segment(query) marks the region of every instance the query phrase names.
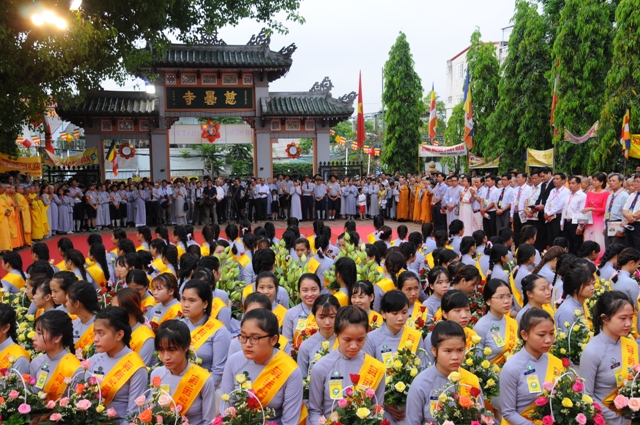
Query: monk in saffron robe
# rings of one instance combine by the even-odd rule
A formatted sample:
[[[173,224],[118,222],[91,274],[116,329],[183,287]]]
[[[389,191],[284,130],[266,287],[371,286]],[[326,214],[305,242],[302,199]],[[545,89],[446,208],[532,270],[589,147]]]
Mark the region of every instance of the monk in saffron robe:
[[[28,201],[24,195],[24,188],[21,186],[16,186],[16,192],[15,196],[21,216],[24,235],[25,243],[27,246],[31,246],[31,242],[32,238],[31,233],[31,215]]]
[[[399,198],[396,215],[398,220],[403,221],[409,220],[409,188],[406,179],[401,177],[399,181],[399,187],[398,185],[399,193]]]
[[[44,231],[45,227],[46,213],[43,219],[43,204],[38,198],[38,196],[32,188],[29,191],[28,199],[30,200],[30,208],[32,224],[32,239],[36,241],[43,239],[46,233]]]
[[[12,247],[11,240],[9,224],[10,216],[11,212],[10,205],[6,200],[4,196],[6,189],[6,185],[0,183],[0,254],[8,251],[12,251]]]
[[[12,220],[15,226],[15,236],[12,236],[12,246],[14,250],[25,246],[25,241],[24,237],[23,232],[22,220],[19,207],[18,202],[15,196],[16,195],[15,186],[8,186],[6,192],[12,203],[13,211],[12,216]]]
[[[413,186],[412,191],[412,196],[414,200],[413,209],[412,220],[415,222],[421,222],[421,206],[422,198],[421,200],[420,195],[423,185],[419,179]]]
[[[429,190],[430,186],[430,182],[428,182],[426,176],[423,181],[423,194],[421,208],[421,223],[432,222],[432,217],[431,202],[433,195]]]

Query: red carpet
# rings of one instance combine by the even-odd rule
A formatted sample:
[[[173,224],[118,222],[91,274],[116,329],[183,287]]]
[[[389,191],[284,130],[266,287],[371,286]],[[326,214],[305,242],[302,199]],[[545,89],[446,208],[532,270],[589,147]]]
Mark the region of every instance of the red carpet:
[[[68,237],[74,243],[74,248],[79,250],[87,256],[89,247],[87,241],[89,233],[85,233],[62,236],[56,236],[43,241],[48,245],[51,259],[56,263],[60,262],[62,258],[58,252],[57,245],[57,241],[62,237]],[[23,261],[23,265],[25,272],[29,265],[33,263],[31,251],[28,247],[20,252]],[[360,236],[363,241],[375,228],[371,225],[358,225],[357,230]],[[111,240],[111,232],[101,232],[103,243],[108,251],[114,249],[114,245]],[[337,236],[344,232],[343,226],[330,226],[332,229],[332,244],[336,243]],[[138,247],[137,232],[135,229],[127,229],[128,238],[132,240]],[[313,229],[310,224],[305,226],[300,227],[301,235],[308,236],[313,234]],[[199,244],[204,243],[200,231],[195,231],[195,239]],[[276,237],[280,238],[286,229],[284,228],[276,228]],[[0,269],[0,276],[4,276],[6,272]],[[220,237],[225,238],[226,236],[223,231]],[[396,237],[394,230],[394,237]]]

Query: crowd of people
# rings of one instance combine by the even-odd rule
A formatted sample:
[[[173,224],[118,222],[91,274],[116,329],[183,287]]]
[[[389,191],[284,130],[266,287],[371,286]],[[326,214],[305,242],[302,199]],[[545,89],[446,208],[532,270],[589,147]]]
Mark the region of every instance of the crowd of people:
[[[22,373],[45,377],[33,386],[37,393],[62,377],[48,372],[62,359],[89,358],[90,371],[106,379],[134,357],[135,370],[110,387],[109,405],[124,425],[138,408],[134,400],[144,393],[150,381],[157,376],[175,399],[194,375],[207,378],[198,391],[190,391],[182,411],[193,425],[208,425],[234,401],[233,391],[241,386],[237,375],[245,374],[250,384],[272,380],[267,392],[254,388],[279,425],[320,424],[331,414],[355,370],[365,377],[391,424],[421,425],[435,420],[434,404],[452,372],[461,371],[472,346],[499,370],[500,395],[484,399],[498,420],[511,424],[532,424],[531,412],[546,380],[564,366],[551,352],[556,337],[583,320],[593,335],[573,363],[584,380],[585,392],[599,404],[607,424],[626,425],[631,421],[621,416],[612,400],[623,383],[617,376],[639,362],[637,340],[640,254],[634,222],[639,218],[640,174],[633,176],[630,187],[622,175],[567,176],[544,169],[479,177],[447,175],[377,177],[356,182],[305,178],[302,185],[283,176],[270,183],[251,179],[248,187],[236,180],[225,192],[223,180],[206,181],[210,198],[218,199],[218,186],[229,203],[219,211],[213,201],[202,231],[202,243],[196,242],[194,228],[202,214],[184,215],[186,202],[175,206],[185,190],[184,179],[155,187],[172,208],[160,208],[160,215],[134,212],[138,244],[132,241],[123,227],[132,220],[92,222],[87,211],[96,211],[92,184],[83,192],[74,181],[56,188],[72,199],[73,230],[112,225],[111,240],[116,249],[108,251],[99,233],[88,235],[88,253],[79,252],[67,236],[56,240],[62,262],[52,265],[48,245],[37,241],[31,247],[33,263],[25,267],[21,256],[7,247],[2,257],[4,291],[24,294],[32,301],[28,312],[36,316],[33,348],[43,355],[33,358],[18,346],[16,314],[10,305],[0,304],[0,369],[7,367],[5,352],[18,353],[14,366]],[[419,361],[404,407],[385,402],[385,373],[408,339]],[[11,214],[24,213],[10,188],[35,195],[29,206],[42,200],[41,218],[51,218],[37,183],[7,182],[0,195],[6,212],[0,226],[5,233],[21,222]],[[276,267],[276,251],[283,250],[301,269],[296,288],[286,290]],[[231,253],[239,281],[231,291],[242,290],[238,302],[234,293],[217,287],[234,273],[221,274],[221,258]],[[362,261],[348,254],[355,251],[374,264],[377,277],[371,281],[359,276]],[[288,221],[280,240],[271,221],[253,227],[250,219],[264,221],[267,216]],[[328,222],[343,216],[348,218],[334,246]],[[371,218],[376,231],[361,236],[355,219]],[[389,220],[421,222],[420,232],[410,232],[406,224],[388,225]],[[468,372],[466,383],[476,388],[480,401],[486,388]],[[111,307],[101,308],[98,293],[114,291]],[[313,219],[313,234],[301,234],[299,222]],[[118,194],[119,185],[100,185],[97,200],[102,192]],[[392,193],[393,207],[381,203],[380,192]],[[307,192],[306,215],[299,216],[294,195],[298,194],[301,212]],[[82,205],[82,217],[75,224],[76,205]],[[199,205],[198,181],[191,206]],[[154,231],[142,219],[158,220]],[[352,207],[362,202],[361,216]],[[269,201],[269,184],[276,184]],[[290,205],[281,198],[290,193]]]

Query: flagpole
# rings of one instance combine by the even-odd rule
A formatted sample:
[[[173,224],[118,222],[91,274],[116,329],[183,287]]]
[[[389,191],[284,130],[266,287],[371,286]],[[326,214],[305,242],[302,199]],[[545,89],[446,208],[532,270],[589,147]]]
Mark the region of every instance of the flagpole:
[[[367,173],[368,174],[370,173],[371,157],[370,153],[368,156],[368,160]]]

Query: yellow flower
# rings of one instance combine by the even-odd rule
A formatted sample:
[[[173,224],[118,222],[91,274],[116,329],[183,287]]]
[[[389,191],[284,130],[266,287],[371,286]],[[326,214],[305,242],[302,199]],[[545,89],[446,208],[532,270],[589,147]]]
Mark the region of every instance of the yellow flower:
[[[393,378],[389,375],[388,374],[385,378],[385,386],[387,383],[388,385],[391,380]]]
[[[563,355],[567,353],[567,352],[565,348],[561,348],[560,351],[561,355],[562,353]]]
[[[416,366],[420,366],[421,364],[421,359],[417,357],[414,360],[414,365]]]
[[[485,359],[481,364],[481,367],[485,369],[488,369],[490,367],[490,363],[489,361]]]
[[[409,350],[411,350],[413,345],[411,341],[406,341],[405,344],[405,348]]]
[[[484,347],[483,354],[486,356],[488,356],[492,354],[492,349],[488,347],[486,347],[485,349]]]
[[[574,310],[574,314],[577,318],[578,317],[582,315],[582,311],[578,309]]]
[[[34,335],[35,337],[35,333],[34,331],[30,331],[27,335],[27,338],[32,339],[33,339]]]
[[[244,389],[248,389],[247,390],[251,389],[251,383],[249,382],[245,382],[242,384],[242,388]]]
[[[471,339],[473,344],[477,344],[481,342],[482,340],[482,338],[477,335],[473,335]]]
[[[564,397],[562,401],[562,406],[569,408],[573,407],[573,405],[572,401],[568,398]]]
[[[568,322],[564,322],[564,327],[566,328],[570,327],[570,323]]]
[[[11,364],[15,363],[16,359],[16,357],[12,355],[10,355],[8,359],[9,363],[11,363]]]
[[[500,367],[496,364],[495,363],[492,367],[492,371],[496,373],[499,373],[500,371]]]
[[[467,366],[471,367],[473,364],[473,360],[470,358],[468,359],[464,362],[468,365]]]
[[[410,376],[413,377],[417,376],[418,372],[417,368],[412,368],[410,371]]]
[[[589,395],[585,394],[583,394],[582,399],[583,402],[590,405],[592,404],[593,400]]]
[[[488,381],[487,379],[486,386],[487,388],[495,386],[496,383],[495,382],[493,379],[489,379]]]
[[[227,394],[222,394],[221,397],[222,401],[227,402],[229,402],[230,398],[231,397]]]
[[[316,362],[321,359],[322,356],[318,353],[317,352],[314,356],[314,361],[316,361]]]
[[[399,392],[404,392],[406,388],[406,386],[401,380],[394,385],[395,390]]]
[[[567,337],[566,333],[564,332],[560,332],[558,335],[558,339],[566,339]]]
[[[246,376],[243,374],[237,374],[235,377],[237,383],[242,384],[246,381]]]
[[[104,411],[105,407],[101,404],[96,407],[96,412],[98,413],[102,413]]]
[[[574,333],[576,331],[579,331],[580,330],[580,326],[576,324],[575,324],[572,329],[573,329]]]
[[[446,393],[443,393],[439,395],[438,400],[441,403],[446,403],[447,401],[447,397]]]
[[[363,407],[357,409],[356,414],[360,419],[364,419],[368,417],[369,416],[371,412],[368,408]]]
[[[36,319],[35,318],[33,314],[28,314],[27,316],[26,314],[26,319],[31,322],[32,322]]]
[[[327,341],[323,341],[321,345],[322,350],[326,351],[327,350],[329,349],[329,342]]]
[[[459,381],[460,379],[460,373],[458,372],[451,372],[448,377],[449,380],[454,383]]]
[[[403,366],[401,361],[397,360],[395,360],[393,364],[393,367],[396,369],[401,369]]]

